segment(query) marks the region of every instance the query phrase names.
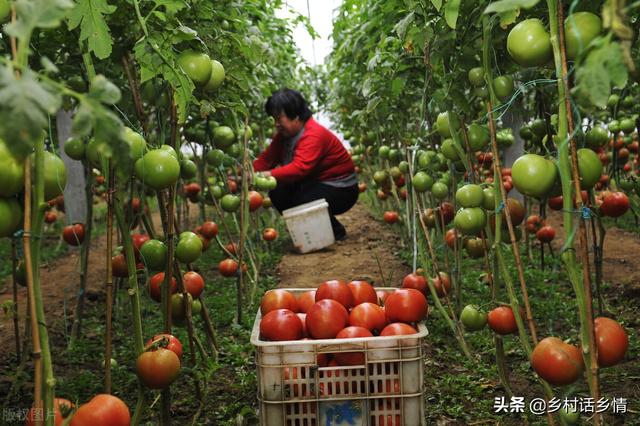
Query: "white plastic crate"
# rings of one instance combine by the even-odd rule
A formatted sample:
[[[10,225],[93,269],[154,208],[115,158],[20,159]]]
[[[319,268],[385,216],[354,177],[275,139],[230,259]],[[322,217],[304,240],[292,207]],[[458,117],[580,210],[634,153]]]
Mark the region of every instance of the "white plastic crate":
[[[395,336],[341,339],[327,339],[274,342],[260,340],[259,326],[262,317],[258,309],[250,341],[254,344],[258,381],[258,398],[260,402],[260,423],[266,426],[413,426],[424,425],[423,344],[428,332],[424,324],[420,323],[417,334],[406,336]],[[364,352],[365,364],[361,366],[318,367],[317,357],[341,352]],[[286,289],[297,294],[311,289]],[[394,290],[389,287],[381,290]]]
[[[332,229],[328,209],[328,204],[325,199],[321,199],[285,210],[282,213],[284,219],[295,249],[300,253],[305,253],[321,249],[331,245],[335,242],[334,234]]]

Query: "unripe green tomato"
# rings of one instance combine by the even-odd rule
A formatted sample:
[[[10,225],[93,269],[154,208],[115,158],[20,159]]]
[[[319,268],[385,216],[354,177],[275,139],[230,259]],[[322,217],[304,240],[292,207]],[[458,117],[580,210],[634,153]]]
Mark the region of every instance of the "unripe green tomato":
[[[483,85],[485,84],[484,77],[484,73],[482,68],[480,67],[476,67],[469,70],[468,75],[469,82],[474,86],[478,87]]]
[[[203,86],[208,83],[212,72],[212,65],[210,57],[204,53],[192,51],[185,51],[179,55],[177,62],[180,67],[191,80],[198,86]]]
[[[441,182],[437,182],[432,185],[431,190],[434,196],[437,200],[443,200],[447,198],[448,194],[448,187],[445,183]]]
[[[595,38],[602,32],[602,21],[598,16],[590,12],[577,12],[568,16],[565,20],[564,26],[565,32],[565,40],[567,57],[572,60],[577,58],[586,48],[591,42]]]
[[[456,201],[460,206],[465,208],[476,207],[481,207],[483,200],[483,192],[482,188],[478,185],[472,184],[468,184],[463,186],[456,191],[455,197]]]
[[[510,56],[515,62],[524,67],[531,67],[545,65],[552,59],[553,55],[549,34],[544,27],[542,21],[536,18],[532,18],[520,22],[510,31],[507,40],[507,49]]]
[[[185,159],[181,161],[180,166],[180,174],[182,178],[187,180],[195,178],[197,174],[197,165],[193,161]]]
[[[85,156],[85,144],[83,140],[78,138],[69,138],[64,144],[64,150],[66,155],[70,158],[74,160],[79,161],[83,160]]]

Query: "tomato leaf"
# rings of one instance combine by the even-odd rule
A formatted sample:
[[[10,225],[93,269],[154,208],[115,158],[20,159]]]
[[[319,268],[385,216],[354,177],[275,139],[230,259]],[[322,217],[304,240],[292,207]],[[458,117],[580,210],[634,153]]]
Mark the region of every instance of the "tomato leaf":
[[[155,8],[164,7],[167,13],[172,15],[187,7],[186,1],[181,0],[154,0]]]
[[[113,42],[108,25],[105,20],[105,15],[110,15],[117,9],[116,6],[109,5],[106,0],[79,0],[69,15],[69,29],[72,30],[80,26],[80,41],[88,40],[88,47],[89,51],[94,53],[99,59],[104,59],[110,56],[112,50]]]
[[[611,93],[612,86],[623,87],[626,85],[628,77],[628,70],[625,63],[622,49],[620,44],[611,40],[611,35],[594,40],[590,45],[590,49],[577,66],[576,75],[577,86],[580,93],[588,98],[592,104],[602,108],[606,107],[608,99]]]
[[[439,11],[440,11],[442,4],[442,0],[431,0],[431,2],[438,12]]]
[[[121,96],[120,89],[108,80],[102,75],[98,75],[92,80],[90,88],[89,95],[100,102],[111,105],[116,103],[120,100]]]
[[[176,63],[177,59],[173,51],[171,42],[162,38],[163,35],[154,34],[150,37],[145,37],[138,41],[134,47],[134,55],[136,60],[140,65],[142,69],[141,78],[141,83],[157,75],[161,74],[165,80],[169,82],[173,88],[178,114],[178,119],[181,124],[187,120],[189,103],[193,100],[192,94],[195,87],[193,83],[185,73],[180,68]]]
[[[67,12],[73,5],[72,0],[18,0],[14,2],[17,16],[16,21],[5,26],[5,32],[9,35],[21,39],[28,39],[35,28],[46,28],[48,29],[57,27]]]
[[[520,14],[520,9],[518,8],[513,10],[499,13],[498,15],[500,19],[500,27],[504,29],[505,29],[509,26],[515,23],[517,19]]]
[[[528,9],[536,5],[540,0],[499,0],[501,1],[494,2],[488,5],[484,12],[485,14],[494,13],[499,13],[510,12],[521,8]]]
[[[38,80],[36,74],[28,69],[24,69],[20,77],[16,77],[12,67],[2,66],[0,70],[0,119],[3,124],[0,128],[0,132],[5,140],[13,142],[9,144],[18,153],[25,153],[30,151],[34,140],[39,137],[42,131],[48,124],[48,116],[55,114],[61,105],[61,98],[52,88]]]
[[[451,29],[455,29],[457,22],[461,0],[448,0],[444,8],[444,12],[445,20]]]
[[[414,20],[415,16],[415,12],[411,12],[405,17],[401,20],[395,25],[394,30],[397,34],[399,38],[403,40],[405,36],[408,27]]]
[[[403,90],[405,86],[406,82],[406,79],[397,77],[392,81],[391,88],[392,93],[394,97],[398,97]]]

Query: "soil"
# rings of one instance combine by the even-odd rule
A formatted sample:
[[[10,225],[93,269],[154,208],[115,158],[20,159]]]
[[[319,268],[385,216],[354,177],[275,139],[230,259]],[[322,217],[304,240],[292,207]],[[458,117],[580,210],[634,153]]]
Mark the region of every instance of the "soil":
[[[375,220],[364,205],[359,203],[347,213],[338,217],[347,229],[347,238],[323,250],[306,254],[286,253],[276,271],[280,287],[295,288],[316,287],[324,281],[333,279],[350,280],[358,279],[367,281],[377,287],[399,287],[403,277],[410,272],[410,268],[400,260],[396,254],[402,243],[399,236],[390,226]],[[384,278],[381,273],[381,268],[384,273]]]

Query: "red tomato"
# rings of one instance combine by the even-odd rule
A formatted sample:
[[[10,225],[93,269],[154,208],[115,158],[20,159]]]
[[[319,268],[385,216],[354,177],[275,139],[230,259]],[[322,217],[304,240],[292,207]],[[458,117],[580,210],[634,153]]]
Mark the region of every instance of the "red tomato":
[[[451,285],[450,277],[447,273],[443,272],[439,272],[437,277],[431,279],[435,288],[437,296],[443,297],[446,294],[450,293]]]
[[[44,221],[49,224],[50,224],[54,223],[57,219],[57,215],[56,213],[52,211],[49,211],[45,213],[44,217]]]
[[[599,317],[594,320],[595,328],[595,334],[598,359],[598,363],[600,367],[604,367],[613,366],[623,360],[628,347],[628,337],[626,332],[622,326],[614,320],[604,317]]]
[[[150,240],[149,236],[145,234],[134,234],[130,237],[132,237],[132,241],[134,246],[134,250],[135,258],[137,262],[141,261],[141,256],[140,249],[144,243]]]
[[[88,402],[79,407],[70,422],[70,426],[130,426],[131,419],[129,410],[126,404],[121,400],[114,396],[106,394],[98,394]]]
[[[149,279],[148,283],[149,293],[151,298],[159,303],[161,300],[161,292],[162,284],[164,280],[165,272],[161,272],[154,275]],[[170,294],[176,293],[177,289],[177,283],[175,278],[172,278],[169,284]]]
[[[164,348],[157,349],[141,353],[136,360],[136,373],[144,385],[150,389],[164,389],[174,382],[178,375],[180,370],[180,361],[175,352]]]
[[[280,341],[297,340],[303,338],[303,326],[299,317],[292,311],[288,309],[277,309],[267,313],[262,319],[260,323],[260,334],[264,339],[274,341]]]
[[[301,312],[295,314],[300,318],[302,325],[302,338],[308,338],[308,333],[306,327],[306,313],[299,313]]]
[[[382,290],[378,290],[376,291],[377,299],[378,299],[376,303],[380,304],[380,302],[384,303],[386,300],[389,294],[389,292]]]
[[[311,306],[307,312],[306,324],[309,335],[316,339],[330,339],[335,338],[339,331],[346,327],[348,323],[348,313],[344,306],[340,303],[331,299],[323,299]]]
[[[141,206],[141,202],[140,198],[134,197],[130,200],[130,205],[131,209],[134,214],[138,214],[140,211]]]
[[[419,332],[415,328],[408,324],[400,322],[395,322],[397,323],[392,323],[388,325],[381,331],[380,336],[406,335],[416,334]]]
[[[183,277],[183,283],[186,290],[194,299],[198,298],[204,289],[205,285],[205,282],[202,276],[196,272],[190,271],[185,273]]]
[[[232,259],[223,259],[219,264],[218,268],[221,275],[225,277],[234,277],[238,269],[238,262]]]
[[[215,222],[211,221],[207,221],[202,224],[200,232],[201,235],[208,239],[212,239],[216,237],[218,233],[218,226]]]
[[[355,280],[348,283],[348,287],[349,287],[353,296],[353,306],[356,306],[362,303],[369,302],[373,303],[377,303],[377,297],[376,292],[372,285],[365,281]]]
[[[456,244],[456,241],[458,237],[458,235],[455,228],[452,228],[447,231],[445,235],[445,241],[447,245],[450,249],[454,249]],[[460,246],[460,244],[457,245]]]
[[[552,226],[548,225],[545,225],[540,228],[536,233],[536,237],[540,242],[545,243],[549,243],[554,239],[556,234],[555,230]]]
[[[403,278],[402,283],[402,288],[412,288],[418,290],[426,296],[429,292],[427,283],[426,278],[422,276],[415,273],[410,273]]]
[[[83,243],[85,231],[84,224],[80,223],[75,224],[66,226],[63,229],[63,240],[68,244],[72,246],[78,246]]]
[[[388,322],[404,322],[409,323],[421,321],[427,317],[428,313],[428,304],[426,298],[420,291],[413,289],[397,289],[386,298],[385,305],[385,311]]]
[[[444,217],[444,225],[449,224],[453,220],[455,216],[455,212],[454,205],[449,202],[442,202],[439,207],[439,212],[436,213],[439,224]]]
[[[563,197],[561,196],[556,196],[558,197],[553,197],[548,199],[547,203],[550,209],[558,211],[563,209]]]
[[[321,283],[316,292],[316,302],[325,299],[331,299],[337,301],[343,305],[346,309],[350,309],[354,304],[354,298],[351,290],[349,286],[346,282],[339,280],[331,280]]]
[[[187,197],[191,198],[195,197],[200,193],[201,189],[200,185],[196,183],[191,183],[184,185],[183,189]]]
[[[364,352],[340,352],[338,353],[334,353],[334,358],[339,365],[364,365],[366,360]],[[349,326],[340,331],[336,336],[336,339],[347,339],[354,338],[373,337],[372,333],[367,328],[356,326]]]
[[[66,399],[60,398],[54,398],[54,426],[62,426],[66,418],[65,415],[69,413],[69,410],[73,408],[74,404],[70,401]],[[32,407],[27,414],[25,422],[25,426],[36,426],[36,420],[43,419],[41,420],[46,420],[46,415],[36,415],[36,411],[35,407]],[[44,414],[44,410],[42,413]]]
[[[178,338],[170,334],[159,334],[155,335],[145,343],[145,348],[153,343],[160,342],[159,346],[164,348],[173,352],[181,359],[183,352],[183,348],[181,343]]]
[[[362,182],[358,184],[358,188],[360,193],[365,192],[367,188],[367,184]]]
[[[298,313],[298,303],[295,296],[289,291],[282,289],[274,289],[268,291],[263,295],[260,306],[261,313],[263,316],[272,311],[279,309],[287,309]]]
[[[372,332],[380,332],[385,326],[387,322],[386,321],[385,310],[375,303],[366,302],[357,305],[352,309],[349,315],[349,324],[352,326],[357,326],[365,328]]]
[[[238,245],[235,243],[230,243],[226,245],[225,244],[225,248],[230,254],[234,255],[237,255],[238,249]]]
[[[123,253],[112,257],[112,273],[114,277],[128,277],[128,268],[126,259]]]
[[[619,217],[626,213],[629,208],[630,203],[627,195],[622,192],[611,192],[603,195],[603,201],[600,207],[601,212],[604,216],[615,217],[613,218]]]
[[[525,228],[527,233],[531,234],[535,234],[540,228],[543,224],[543,220],[542,219],[539,215],[533,214],[526,219],[526,221]]]
[[[252,212],[258,210],[261,206],[262,208],[263,201],[263,197],[259,192],[255,191],[249,191],[248,195],[249,199],[249,210]]]
[[[316,290],[310,290],[303,293],[297,298],[298,306],[298,310],[303,313],[306,313],[311,306],[315,303],[315,298]]]
[[[392,211],[385,211],[383,215],[383,220],[387,223],[389,224],[393,224],[399,221],[399,216],[398,212]]]
[[[532,353],[531,360],[531,364],[538,375],[552,385],[561,386],[567,385],[575,382],[580,376],[584,368],[584,362],[579,348],[564,342],[560,339],[555,337],[547,337],[539,342]]]
[[[487,320],[490,327],[493,331],[499,334],[504,335],[512,334],[517,332],[517,325],[513,311],[510,306],[501,306],[494,309],[488,313]]]
[[[273,228],[264,228],[262,236],[265,241],[274,241],[278,236],[278,231]]]

